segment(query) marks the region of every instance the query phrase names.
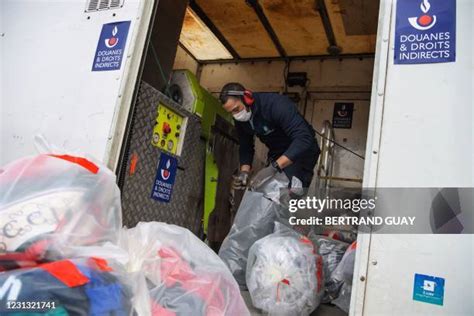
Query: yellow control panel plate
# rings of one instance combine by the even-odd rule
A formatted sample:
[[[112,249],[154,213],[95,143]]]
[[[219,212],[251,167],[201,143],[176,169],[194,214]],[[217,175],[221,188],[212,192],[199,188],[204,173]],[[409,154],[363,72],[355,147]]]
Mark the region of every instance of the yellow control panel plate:
[[[159,148],[164,151],[174,154],[179,154],[177,152],[184,132],[183,130],[184,117],[161,103],[158,106],[156,122],[153,131],[152,141],[152,145]]]

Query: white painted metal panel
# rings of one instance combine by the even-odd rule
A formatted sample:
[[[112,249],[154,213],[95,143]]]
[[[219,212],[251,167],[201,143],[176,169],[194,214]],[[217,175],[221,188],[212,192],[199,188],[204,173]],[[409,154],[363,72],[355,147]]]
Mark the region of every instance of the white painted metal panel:
[[[473,31],[472,14],[474,14],[474,3],[470,0],[457,0],[457,53],[456,62],[452,63],[413,65],[393,65],[395,19],[392,19],[392,28],[390,42],[390,49],[382,130],[382,140],[380,153],[377,185],[381,187],[413,186],[418,187],[472,187],[474,183],[473,172],[473,94],[472,90],[473,78]]]
[[[58,146],[89,153],[101,160],[107,159],[117,113],[121,102],[120,97],[126,85],[133,87],[136,77],[125,76],[129,71],[132,57],[141,58],[141,52],[134,51],[136,39],[140,34],[138,24],[144,8],[143,3],[154,1],[140,0],[126,0],[122,8],[97,12],[85,12],[86,0],[57,1],[19,0],[1,0],[1,60],[2,64],[1,81],[1,146],[0,165],[22,156],[34,153],[33,138],[35,134],[41,133],[52,143]],[[94,56],[103,24],[118,21],[131,21],[124,57],[120,70],[96,72],[91,71]]]
[[[474,155],[473,132],[473,54],[472,17],[474,13],[474,3],[469,0],[457,0],[457,29],[456,63],[413,65],[393,65],[396,1],[382,1],[381,18],[391,16],[379,31],[378,46],[366,157],[364,185],[368,187],[474,187],[473,159]],[[378,315],[472,315],[474,311],[474,235],[384,235],[372,234],[359,236],[359,248],[356,269],[351,314]],[[415,273],[445,278],[444,305],[440,306],[412,300]],[[473,212],[472,205],[464,205],[463,212]],[[384,58],[388,56],[386,77],[384,75]],[[383,35],[390,22],[390,37]],[[429,209],[423,208],[419,212],[429,212]],[[360,276],[367,278],[361,281]]]
[[[474,308],[473,304],[474,284],[473,273],[474,239],[472,235],[373,235],[371,241],[369,266],[368,270],[364,309],[364,315],[472,315]],[[445,279],[444,302],[443,306],[434,305],[413,300],[414,273],[441,277]],[[377,262],[376,266],[371,262]]]

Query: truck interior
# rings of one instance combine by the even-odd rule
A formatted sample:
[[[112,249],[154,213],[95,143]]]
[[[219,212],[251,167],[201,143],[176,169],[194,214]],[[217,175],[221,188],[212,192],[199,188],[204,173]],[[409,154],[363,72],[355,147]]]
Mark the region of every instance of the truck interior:
[[[82,314],[173,315],[381,315],[474,315],[474,251],[473,186],[474,136],[473,0],[87,0],[67,1],[0,0],[0,228],[0,316],[19,305],[16,314]],[[288,105],[288,97],[314,130],[320,150],[308,194],[285,195],[288,178],[273,165],[266,169],[268,148],[257,140],[250,178],[264,170],[272,174],[269,187],[235,186],[234,177],[239,173],[239,136],[233,116],[225,111],[218,97],[228,82],[238,82],[254,93],[273,93],[276,106]],[[337,198],[345,206],[327,206]],[[47,307],[32,311],[32,305]],[[299,221],[293,225],[288,214]]]
[[[272,0],[192,0],[188,1],[158,1],[148,36],[148,45],[142,65],[141,78],[138,83],[117,170],[122,196],[124,224],[132,228],[138,221],[157,220],[176,224],[188,228],[204,240],[216,251],[229,231],[243,194],[231,190],[232,176],[238,167],[238,143],[231,117],[223,111],[218,100],[219,91],[227,82],[239,82],[252,92],[273,92],[286,95],[293,100],[301,114],[315,129],[321,153],[310,189],[325,189],[343,194],[362,187],[377,30],[379,1],[361,0],[300,0],[294,1]],[[149,189],[156,172],[156,150],[178,156],[178,171],[173,193],[176,198],[165,204],[149,199]],[[253,167],[256,172],[266,164],[266,147],[257,141]],[[345,313],[331,305],[323,304],[313,315],[337,315]],[[159,97],[153,91],[161,91]]]

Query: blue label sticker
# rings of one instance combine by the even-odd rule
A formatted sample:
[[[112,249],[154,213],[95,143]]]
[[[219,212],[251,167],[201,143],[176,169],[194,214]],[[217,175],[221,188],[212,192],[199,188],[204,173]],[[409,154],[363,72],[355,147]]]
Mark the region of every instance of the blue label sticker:
[[[413,300],[439,305],[443,306],[444,295],[444,291],[445,279],[439,277],[431,276],[420,274],[415,274],[414,283]]]
[[[432,63],[451,62],[455,61],[456,49],[456,0],[397,0],[394,64],[413,64]]]
[[[169,155],[162,153],[160,159],[151,196],[152,200],[153,199],[164,202],[169,202],[171,199],[172,192],[177,170],[178,163],[177,159]]]
[[[124,21],[118,22],[104,24],[102,28],[93,62],[92,71],[104,71],[117,70],[121,68],[126,43],[130,25],[130,21]]]

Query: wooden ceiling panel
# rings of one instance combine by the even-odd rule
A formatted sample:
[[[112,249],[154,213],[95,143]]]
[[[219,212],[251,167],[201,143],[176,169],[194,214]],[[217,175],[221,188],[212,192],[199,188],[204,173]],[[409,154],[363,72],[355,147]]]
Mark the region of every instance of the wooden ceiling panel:
[[[376,34],[369,34],[376,31],[376,25],[378,18],[378,6],[373,5],[374,0],[325,0],[328,13],[334,32],[336,40],[338,46],[342,48],[342,54],[375,53]],[[371,35],[348,35],[355,33],[363,33]],[[350,26],[359,24],[356,28]]]
[[[377,30],[379,5],[379,1],[367,0],[339,0],[339,4],[342,18],[345,26],[346,34],[349,35],[372,35],[376,34]]]
[[[323,24],[319,14],[315,9],[315,0],[295,0],[291,1],[285,0],[260,0],[260,3],[264,10],[264,12],[272,26],[286,52],[290,56],[297,56],[320,55],[327,54],[328,43]]]
[[[226,49],[223,45],[207,27],[196,15],[191,9],[187,8],[186,12],[180,37],[180,41],[193,56],[199,60],[205,60],[228,59],[232,58],[231,54]]]
[[[279,55],[275,47],[263,26],[252,8],[246,4],[244,0],[239,1],[233,0],[197,0],[196,2],[219,30],[226,39],[242,58],[267,57],[277,57]]]

